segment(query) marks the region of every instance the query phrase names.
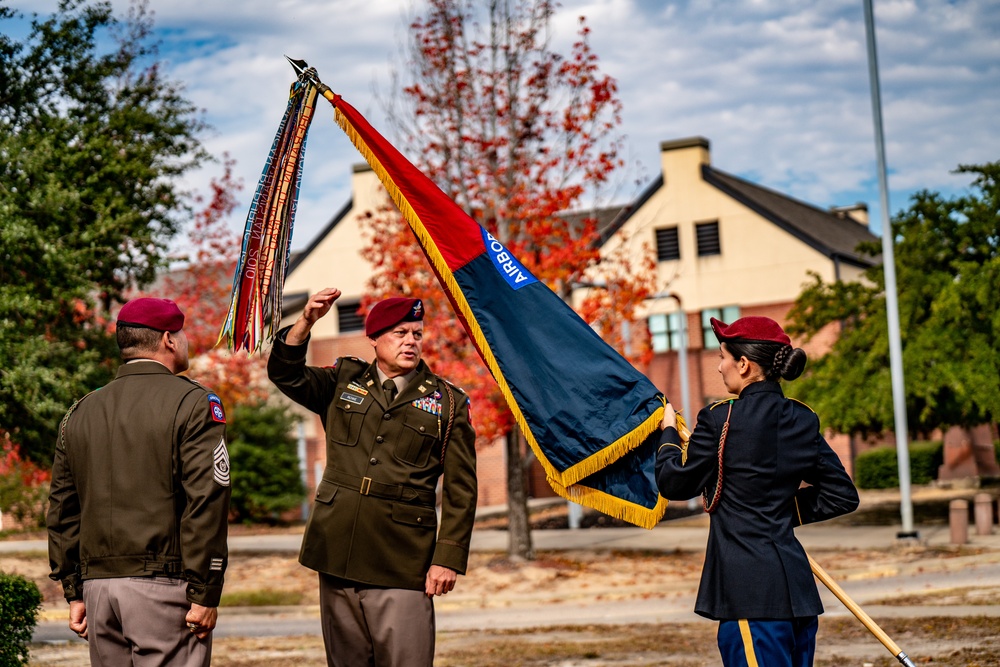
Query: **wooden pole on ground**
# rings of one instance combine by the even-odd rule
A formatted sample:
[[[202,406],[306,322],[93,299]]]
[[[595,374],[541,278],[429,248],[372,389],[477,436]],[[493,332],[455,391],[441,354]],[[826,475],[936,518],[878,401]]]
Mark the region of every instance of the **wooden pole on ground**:
[[[811,568],[814,574],[847,608],[899,661],[905,667],[916,667],[910,659],[899,647],[861,607],[856,604],[815,560],[807,554]]]

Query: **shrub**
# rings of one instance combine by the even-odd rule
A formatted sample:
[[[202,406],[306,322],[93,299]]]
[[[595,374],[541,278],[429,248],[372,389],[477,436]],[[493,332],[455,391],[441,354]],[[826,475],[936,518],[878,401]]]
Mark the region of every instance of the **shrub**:
[[[285,511],[298,507],[305,498],[305,490],[301,478],[296,441],[290,433],[298,418],[286,407],[264,404],[237,405],[229,416],[227,435],[232,481],[231,512],[235,520],[246,522],[257,521],[272,521]]]
[[[899,484],[897,455],[895,447],[881,447],[858,455],[855,460],[855,484],[861,489],[880,489],[897,488]],[[943,442],[913,442],[909,447],[911,484],[927,484],[937,478],[937,472],[943,461]]]
[[[17,524],[23,528],[40,528],[45,526],[45,505],[49,488],[50,473],[23,458],[17,444],[13,443],[5,432],[0,431],[0,489],[0,512],[13,517]]]
[[[0,570],[0,628],[4,628],[0,635],[0,665],[10,666],[28,665],[28,644],[31,640],[42,600],[41,593],[35,583],[19,575],[7,574]]]

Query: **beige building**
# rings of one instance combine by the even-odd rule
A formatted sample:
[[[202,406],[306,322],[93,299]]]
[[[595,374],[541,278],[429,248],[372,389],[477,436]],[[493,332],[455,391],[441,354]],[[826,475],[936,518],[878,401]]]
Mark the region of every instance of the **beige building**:
[[[711,316],[729,322],[743,315],[766,315],[781,322],[813,271],[825,280],[857,280],[871,261],[855,252],[859,242],[876,240],[868,229],[867,210],[864,204],[827,211],[713,168],[707,139],[697,137],[661,143],[661,175],[628,205],[600,212],[605,253],[627,243],[627,252],[656,252],[659,295],[647,302],[642,321],[630,323],[633,328],[648,326],[655,355],[645,373],[679,407],[686,388],[690,405],[683,405],[685,413],[695,415],[700,407],[726,393],[717,372],[717,345],[708,323]],[[328,365],[338,356],[353,355],[370,360],[372,349],[363,335],[363,320],[356,312],[372,268],[359,254],[363,244],[361,218],[385,205],[385,195],[375,174],[365,165],[355,167],[352,179],[352,197],[306,249],[292,258],[285,284],[284,311],[288,324],[299,314],[307,295],[330,285],[343,290],[335,316],[322,319],[313,330],[309,364]],[[502,504],[506,500],[503,447],[496,444],[479,451],[480,506]],[[321,426],[318,418],[307,420],[306,436],[310,465],[309,484],[325,463]],[[810,354],[825,351],[836,332],[832,328],[803,346]],[[830,439],[850,470],[852,455],[849,438],[842,436]],[[535,496],[551,495],[539,468],[531,477],[531,491]],[[686,366],[687,382],[682,382],[681,369]]]

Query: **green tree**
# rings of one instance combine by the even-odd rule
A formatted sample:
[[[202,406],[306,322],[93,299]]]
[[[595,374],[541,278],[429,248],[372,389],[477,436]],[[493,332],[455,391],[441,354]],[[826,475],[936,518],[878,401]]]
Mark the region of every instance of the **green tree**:
[[[916,435],[945,425],[967,426],[1000,420],[1000,182],[1000,162],[958,167],[958,173],[974,174],[969,193],[949,199],[925,190],[912,197],[910,207],[896,215],[893,221],[908,424]],[[830,353],[811,362],[807,375],[791,388],[819,412],[825,424],[843,432],[876,432],[893,427],[883,272],[881,265],[866,271],[866,283],[825,283],[818,277],[802,292],[790,314],[793,333],[812,335],[828,324],[840,322],[841,334]],[[875,243],[864,249],[874,257],[881,250]]]
[[[113,16],[110,3],[85,0],[62,0],[56,12],[49,17],[32,16],[27,37],[19,41],[0,29],[0,426],[22,445],[24,453],[34,461],[49,463],[58,421],[74,399],[109,380],[118,353],[106,327],[109,311],[127,287],[149,284],[163,264],[168,241],[176,234],[190,206],[178,178],[207,158],[196,137],[203,127],[195,107],[182,96],[178,85],[165,80],[157,64],[151,19],[144,2],[135,2],[124,19]],[[0,0],[0,24],[23,18]]]
[[[232,475],[232,488],[231,511],[233,519],[246,522],[257,521],[272,521],[283,512],[298,507],[304,499],[305,490],[300,476],[296,440],[290,435],[298,419],[287,407],[261,403],[238,405],[229,415],[227,435]]]

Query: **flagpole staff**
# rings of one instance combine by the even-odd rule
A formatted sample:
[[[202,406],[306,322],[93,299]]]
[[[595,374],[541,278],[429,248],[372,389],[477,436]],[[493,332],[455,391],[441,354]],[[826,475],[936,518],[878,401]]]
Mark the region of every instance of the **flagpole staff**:
[[[847,608],[899,661],[905,667],[915,667],[915,665],[907,655],[899,647],[862,608],[855,603],[846,593],[812,557],[806,554],[814,574]]]

